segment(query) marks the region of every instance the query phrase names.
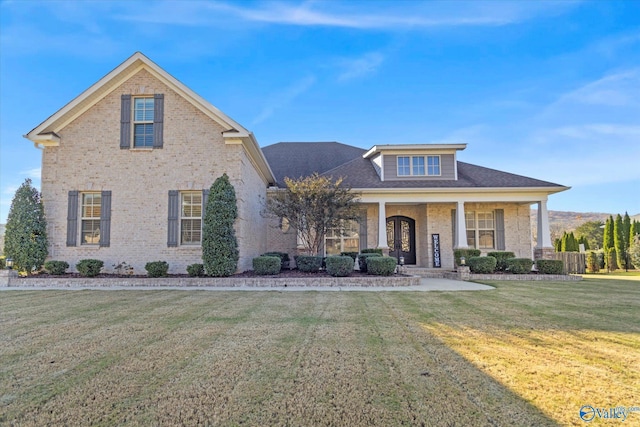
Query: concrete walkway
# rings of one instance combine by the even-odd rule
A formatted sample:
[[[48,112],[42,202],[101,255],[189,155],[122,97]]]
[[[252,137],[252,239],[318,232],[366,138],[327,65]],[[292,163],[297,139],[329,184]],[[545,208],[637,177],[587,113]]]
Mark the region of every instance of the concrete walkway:
[[[267,287],[244,286],[230,287],[196,286],[127,286],[96,287],[78,286],[25,287],[0,287],[0,291],[20,290],[24,291],[39,290],[67,290],[71,291],[86,290],[101,290],[105,291],[114,290],[154,290],[213,291],[271,291],[284,292],[307,291],[348,291],[371,292],[390,291],[394,292],[401,291],[468,291],[489,290],[496,289],[490,286],[471,282],[460,281],[440,278],[421,278],[420,285],[414,286],[382,287],[352,286],[339,287],[325,286]]]

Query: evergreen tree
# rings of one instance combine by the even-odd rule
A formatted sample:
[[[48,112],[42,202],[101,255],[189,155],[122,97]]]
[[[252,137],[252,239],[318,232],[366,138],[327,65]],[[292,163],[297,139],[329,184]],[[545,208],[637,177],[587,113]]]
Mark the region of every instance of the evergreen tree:
[[[639,222],[635,220],[631,223],[630,232],[630,242],[633,242],[635,236],[640,234],[640,222]]]
[[[6,224],[4,253],[7,258],[13,258],[14,268],[28,274],[41,268],[46,258],[48,251],[48,246],[45,215],[40,193],[31,184],[31,179],[26,179],[16,192],[11,205]]]
[[[567,252],[568,235],[565,230],[561,238],[560,248],[561,248],[560,252]]]
[[[605,251],[614,247],[613,228],[613,218],[614,217],[610,216],[605,223],[605,227],[603,237],[603,244],[602,246]]]
[[[574,252],[578,252],[579,250],[578,242],[573,232],[572,231],[569,235],[569,251]]]
[[[207,275],[218,277],[227,277],[236,272],[239,255],[238,246],[235,233],[234,224],[237,217],[237,201],[234,187],[225,173],[212,184],[206,205],[203,227],[202,252],[203,264]]]
[[[555,252],[562,252],[562,239],[560,238],[556,238],[554,241],[554,246]]]
[[[627,212],[625,212],[625,214],[623,218],[623,233],[624,245],[625,251],[628,251],[631,242],[631,238],[630,234],[631,230],[631,221],[629,216]]]
[[[618,214],[615,220],[614,225],[614,245],[616,252],[616,258],[617,264],[620,268],[624,268],[626,264],[626,249],[624,239],[624,224],[621,216]]]
[[[578,240],[578,251],[579,249],[579,245],[581,244],[585,245],[584,246],[585,251],[586,251],[590,250],[589,243],[586,237],[584,236],[580,236],[580,237]]]

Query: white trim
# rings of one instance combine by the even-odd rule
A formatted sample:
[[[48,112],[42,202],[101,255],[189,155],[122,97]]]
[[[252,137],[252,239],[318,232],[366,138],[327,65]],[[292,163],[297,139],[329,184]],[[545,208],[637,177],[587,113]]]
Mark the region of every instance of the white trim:
[[[410,151],[416,153],[419,151],[432,152],[435,150],[439,150],[446,154],[466,149],[467,144],[400,144],[396,145],[376,145],[363,154],[363,158],[368,158],[378,153],[384,152],[388,154],[398,153],[405,153],[406,151]]]

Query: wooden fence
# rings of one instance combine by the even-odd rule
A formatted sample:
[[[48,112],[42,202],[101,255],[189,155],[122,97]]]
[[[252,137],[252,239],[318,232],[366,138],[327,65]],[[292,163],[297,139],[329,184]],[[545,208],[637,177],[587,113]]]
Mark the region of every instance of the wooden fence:
[[[563,261],[563,274],[582,274],[586,273],[586,253],[570,252],[561,252],[552,254],[552,259],[561,260]]]

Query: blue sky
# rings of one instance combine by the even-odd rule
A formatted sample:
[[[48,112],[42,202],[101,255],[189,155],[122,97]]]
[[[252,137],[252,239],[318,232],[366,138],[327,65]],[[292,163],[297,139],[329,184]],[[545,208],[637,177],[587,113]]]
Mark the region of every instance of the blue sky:
[[[640,1],[344,1],[127,1],[25,1],[0,1],[0,223],[5,221],[15,189],[29,176],[39,185],[41,153],[23,136],[138,50],[255,134],[261,146],[283,141],[337,141],[366,148],[379,144],[408,143],[468,143],[468,148],[459,154],[459,160],[571,186],[572,190],[549,197],[549,210],[640,214]]]

